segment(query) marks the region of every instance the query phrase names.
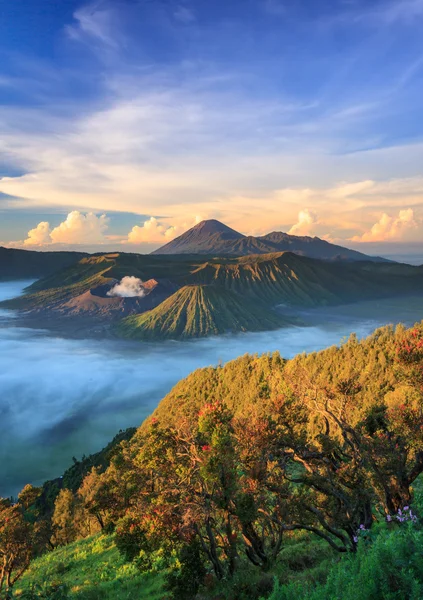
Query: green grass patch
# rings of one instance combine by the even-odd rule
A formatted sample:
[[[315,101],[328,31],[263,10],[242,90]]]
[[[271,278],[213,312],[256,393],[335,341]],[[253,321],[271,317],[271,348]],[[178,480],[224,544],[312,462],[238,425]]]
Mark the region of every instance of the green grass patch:
[[[138,600],[142,599],[157,600],[164,598],[163,585],[164,573],[149,572],[144,574],[132,563],[127,563],[119,553],[115,545],[113,536],[97,535],[57,549],[33,561],[30,568],[16,586],[15,593],[16,597],[23,596],[32,588],[40,591],[40,597],[46,597],[41,595],[41,590],[54,586],[64,586],[69,590],[67,597],[71,600]]]

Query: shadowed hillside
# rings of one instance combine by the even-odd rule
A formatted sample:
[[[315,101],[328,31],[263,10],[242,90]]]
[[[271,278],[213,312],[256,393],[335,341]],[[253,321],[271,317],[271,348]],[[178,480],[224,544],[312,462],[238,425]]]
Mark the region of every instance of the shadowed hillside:
[[[33,279],[47,276],[57,271],[77,262],[88,254],[79,252],[40,252],[15,249],[0,247],[0,280]]]

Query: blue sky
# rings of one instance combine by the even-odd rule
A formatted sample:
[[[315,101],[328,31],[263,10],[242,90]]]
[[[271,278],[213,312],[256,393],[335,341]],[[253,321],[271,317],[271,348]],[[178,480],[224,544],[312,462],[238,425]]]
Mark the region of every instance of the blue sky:
[[[219,218],[242,232],[259,234],[276,229],[321,237],[370,252],[420,252],[423,214],[423,0],[370,1],[356,0],[184,0],[100,0],[84,3],[67,0],[0,0],[0,242],[25,247],[118,247],[147,251],[172,238],[202,218]]]

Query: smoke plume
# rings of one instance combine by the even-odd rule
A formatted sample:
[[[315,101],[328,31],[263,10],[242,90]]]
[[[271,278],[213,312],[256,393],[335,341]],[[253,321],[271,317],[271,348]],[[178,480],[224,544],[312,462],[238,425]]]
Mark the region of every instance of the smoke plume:
[[[121,281],[111,288],[107,294],[107,296],[116,297],[116,296],[125,298],[134,297],[141,297],[145,296],[145,291],[142,280],[134,276],[126,276],[121,279]]]

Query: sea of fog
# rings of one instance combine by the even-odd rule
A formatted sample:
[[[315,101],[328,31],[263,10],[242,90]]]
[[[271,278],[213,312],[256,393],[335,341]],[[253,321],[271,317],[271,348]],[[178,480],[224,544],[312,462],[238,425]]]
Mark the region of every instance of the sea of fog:
[[[228,361],[245,353],[263,353],[277,350],[287,358],[300,352],[317,350],[337,343],[354,331],[361,338],[379,326],[391,322],[412,323],[423,318],[422,298],[398,301],[369,302],[345,307],[304,311],[300,316],[309,326],[284,328],[275,332],[239,334],[188,342],[148,343],[66,339],[50,332],[19,326],[12,311],[0,311],[0,496],[15,494],[27,482],[37,484],[61,474],[72,462],[72,456],[79,458],[103,448],[120,429],[139,425],[177,381],[197,368]],[[18,296],[29,282],[0,282],[0,300]]]

